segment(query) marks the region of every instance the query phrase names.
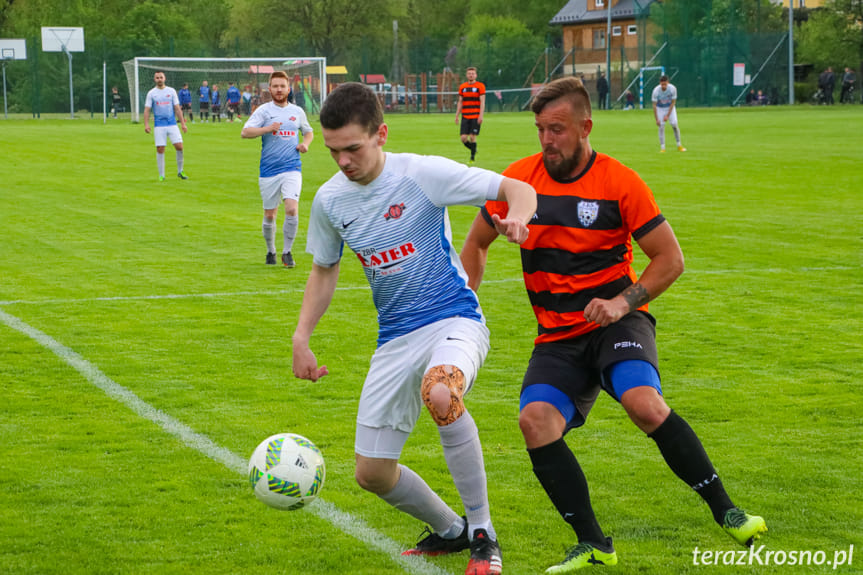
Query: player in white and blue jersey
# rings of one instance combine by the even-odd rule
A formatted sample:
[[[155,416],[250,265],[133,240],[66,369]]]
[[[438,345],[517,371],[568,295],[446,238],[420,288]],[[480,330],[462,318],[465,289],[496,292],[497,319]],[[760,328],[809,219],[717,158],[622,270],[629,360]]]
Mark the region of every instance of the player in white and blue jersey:
[[[157,70],[154,75],[156,87],[150,90],[146,96],[143,121],[146,133],[150,134],[149,117],[152,110],[154,118],[154,135],[157,152],[157,163],[159,175],[159,181],[165,181],[165,164],[164,151],[169,138],[176,151],[178,177],[183,180],[188,179],[183,169],[184,157],[182,136],[177,125],[177,119],[179,117],[183,132],[187,131],[185,118],[181,110],[178,95],[174,89],[165,85],[165,73]]]
[[[359,400],[355,441],[357,483],[394,507],[432,526],[434,531],[404,555],[433,555],[470,549],[469,574],[500,574],[501,556],[490,514],[483,458],[477,428],[463,401],[489,349],[489,335],[476,294],[467,286],[467,278],[452,241],[447,207],[453,205],[482,205],[491,198],[509,202],[506,218],[495,217],[496,229],[517,244],[527,239],[527,223],[536,210],[536,194],[531,186],[483,169],[467,167],[445,158],[383,152],[388,133],[379,99],[368,87],[357,83],[344,83],[329,94],[319,116],[326,145],[341,170],[319,189],[311,207],[307,248],[314,258],[293,340],[293,374],[315,382],[329,371],[320,365],[310,347],[311,335],[334,295],[345,244],[356,254],[369,282],[379,321],[378,343]],[[463,503],[465,516],[452,510],[414,471],[398,463],[403,447],[424,405],[437,425],[446,463]]]
[[[201,122],[209,121],[210,95],[211,91],[208,84],[208,81],[204,80],[198,90],[199,104],[199,118]]]
[[[262,228],[267,249],[266,264],[276,265],[275,235],[276,231],[276,215],[279,203],[284,200],[285,218],[283,224],[283,239],[282,264],[292,269],[295,265],[292,253],[292,246],[298,230],[298,204],[302,188],[301,154],[307,152],[314,135],[303,109],[287,102],[290,86],[287,74],[281,70],[271,74],[269,81],[269,90],[272,96],[272,100],[258,107],[245,124],[241,133],[242,138],[262,138],[259,180],[264,212]]]
[[[682,145],[678,123],[676,109],[677,91],[675,86],[669,82],[667,74],[660,77],[660,84],[655,87],[652,93],[652,100],[654,113],[659,135],[660,147],[660,152],[665,152],[665,123],[668,122],[672,127],[675,137],[678,149],[680,152],[687,151]]]

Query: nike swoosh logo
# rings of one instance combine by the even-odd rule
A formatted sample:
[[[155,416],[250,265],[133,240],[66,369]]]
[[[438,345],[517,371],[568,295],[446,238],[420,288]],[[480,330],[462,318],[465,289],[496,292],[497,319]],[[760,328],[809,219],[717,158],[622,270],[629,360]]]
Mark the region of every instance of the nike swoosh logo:
[[[343,228],[343,229],[347,229],[350,225],[358,219],[359,218],[355,218],[349,222],[345,223],[344,220],[342,224]]]
[[[466,340],[458,338],[448,337],[446,337],[446,340],[449,341],[466,341]]]

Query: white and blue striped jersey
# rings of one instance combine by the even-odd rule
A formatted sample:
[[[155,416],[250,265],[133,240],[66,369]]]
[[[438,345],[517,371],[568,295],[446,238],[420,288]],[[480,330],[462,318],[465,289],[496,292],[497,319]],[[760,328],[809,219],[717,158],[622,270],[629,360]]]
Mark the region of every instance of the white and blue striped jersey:
[[[467,285],[467,277],[453,244],[447,209],[448,205],[467,205],[482,206],[487,200],[496,199],[503,177],[491,171],[468,167],[442,157],[387,153],[384,169],[374,181],[365,186],[352,182],[340,171],[318,190],[312,205],[307,240],[307,249],[317,265],[330,266],[340,261],[345,243],[355,253],[364,269],[378,314],[379,330],[378,345],[445,318],[463,317],[485,322],[477,296]]]
[[[667,108],[671,106],[673,101],[677,99],[677,92],[676,87],[672,84],[668,82],[666,90],[662,90],[662,85],[657,85],[652,92],[652,102],[656,102],[657,108]]]
[[[145,107],[151,108],[154,116],[154,126],[159,127],[176,125],[174,105],[179,105],[179,99],[176,91],[172,88],[167,86],[162,89],[155,87],[148,92],[145,101]]]
[[[301,163],[300,152],[295,149],[302,140],[302,134],[313,131],[302,108],[290,103],[283,107],[278,106],[273,102],[267,102],[256,109],[247,121],[243,127],[261,128],[272,124],[275,120],[281,123],[280,131],[265,133],[262,137],[262,148],[260,164],[260,177],[270,177],[290,171],[301,171]]]

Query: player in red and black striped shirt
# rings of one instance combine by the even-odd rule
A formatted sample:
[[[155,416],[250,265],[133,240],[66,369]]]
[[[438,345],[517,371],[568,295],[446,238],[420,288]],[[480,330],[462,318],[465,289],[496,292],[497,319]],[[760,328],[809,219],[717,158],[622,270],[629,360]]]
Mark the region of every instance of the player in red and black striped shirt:
[[[543,152],[513,163],[503,174],[530,183],[537,192],[538,211],[528,226],[529,238],[520,246],[525,284],[540,327],[521,390],[519,422],[535,474],[564,520],[575,530],[578,541],[561,563],[548,569],[546,573],[567,573],[596,563],[614,565],[618,560],[610,538],[605,536],[592,509],[585,475],[563,437],[567,431],[583,424],[601,388],[621,404],[632,421],[655,442],[671,470],[706,501],[716,521],[740,544],[749,545],[767,529],[763,518],[747,514],[732,503],[700,441],[688,424],[663,399],[658,368],[654,321],[646,305],[667,289],[683,271],[683,255],[673,231],[659,210],[650,189],[635,172],[609,156],[595,152],[588,141],[592,126],[589,96],[579,79],[565,78],[550,83],[539,92],[531,106]],[[489,246],[498,234],[494,226],[507,209],[491,201],[482,208],[467,237],[461,256],[472,289],[479,288]],[[633,238],[650,260],[639,278],[633,271]]]
[[[455,123],[459,124],[459,115],[461,115],[460,134],[461,143],[471,151],[470,162],[474,162],[477,149],[476,139],[479,134],[484,115],[485,105],[485,85],[477,80],[477,71],[475,67],[468,67],[466,71],[467,82],[462,83],[459,88],[459,99],[457,105]]]

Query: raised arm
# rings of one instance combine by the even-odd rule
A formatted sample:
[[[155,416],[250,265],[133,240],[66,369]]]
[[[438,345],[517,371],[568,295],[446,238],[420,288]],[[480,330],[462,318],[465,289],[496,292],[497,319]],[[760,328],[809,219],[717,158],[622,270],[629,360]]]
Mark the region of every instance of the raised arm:
[[[274,121],[273,123],[267,126],[261,127],[244,126],[241,132],[241,138],[251,139],[259,137],[269,132],[274,132],[280,129],[281,125],[281,122]]]
[[[316,357],[310,348],[309,344],[312,333],[331,302],[338,281],[339,267],[338,263],[330,267],[326,267],[314,264],[306,284],[304,295],[297,326],[292,338],[293,373],[296,377],[315,381],[329,373],[326,366],[318,366]]]
[[[604,327],[619,320],[625,315],[637,309],[660,295],[681,275],[684,269],[684,257],[673,230],[668,222],[664,222],[639,239],[638,244],[650,260],[637,282],[623,290],[620,294],[609,300],[595,298],[589,302],[584,311],[585,319],[596,323]]]
[[[508,203],[508,211],[505,218],[501,218],[496,215],[492,216],[495,228],[499,234],[505,235],[510,242],[521,244],[527,239],[528,235],[527,225],[535,213],[537,208],[536,193],[532,186],[524,182],[510,178],[505,177],[500,185],[497,199]]]

